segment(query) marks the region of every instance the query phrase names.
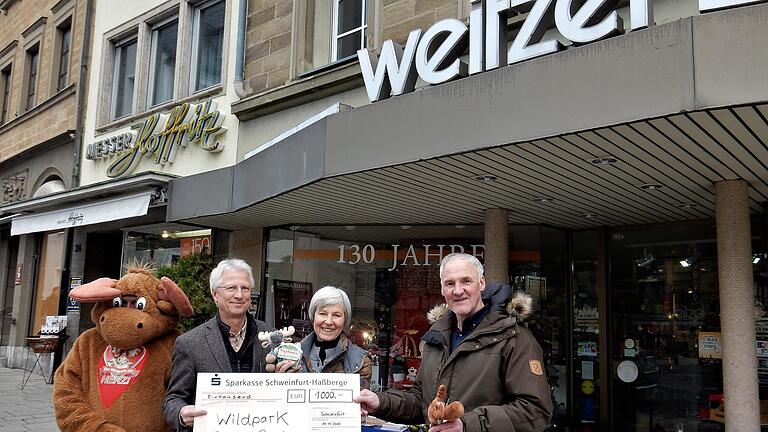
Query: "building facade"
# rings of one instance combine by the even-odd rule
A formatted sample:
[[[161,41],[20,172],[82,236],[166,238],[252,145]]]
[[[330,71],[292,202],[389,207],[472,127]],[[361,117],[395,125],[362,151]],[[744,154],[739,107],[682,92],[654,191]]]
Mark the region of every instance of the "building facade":
[[[766,292],[767,110],[768,90],[762,72],[768,64],[765,27],[768,5],[763,1],[621,1],[604,8],[591,0],[578,6],[567,0],[517,2],[413,1],[342,2],[250,1],[244,82],[248,95],[231,106],[240,123],[236,165],[171,181],[167,221],[197,224],[231,232],[229,252],[238,255],[238,240],[248,238],[248,251],[259,250],[260,294],[252,299],[267,322],[307,329],[306,303],[315,289],[331,284],[345,288],[353,303],[353,339],[376,355],[374,385],[407,388],[419,366],[418,340],[428,326],[423,313],[441,301],[436,263],[449,251],[466,251],[484,260],[488,280],[506,282],[535,296],[538,304],[529,325],[543,347],[556,408],[555,424],[575,430],[721,430],[758,430],[768,383],[765,313]],[[722,419],[723,394],[729,411]]]
[[[90,11],[88,1],[63,0],[59,1],[4,1],[0,3],[0,117],[0,171],[4,193],[1,210],[4,216],[0,233],[1,275],[0,304],[3,311],[0,326],[0,349],[6,351],[10,367],[23,367],[25,358],[31,358],[27,350],[25,337],[39,333],[47,317],[60,315],[61,281],[66,271],[66,233],[60,231],[41,233],[12,234],[10,221],[23,212],[19,208],[33,201],[48,201],[50,197],[79,185],[78,164],[74,159],[82,133],[84,86],[83,62],[88,60],[88,45],[86,39]]]
[[[78,334],[91,327],[90,308],[67,298],[68,291],[82,283],[103,276],[119,278],[127,265],[137,260],[163,266],[192,251],[227,246],[227,239],[214,243],[215,234],[207,227],[166,222],[168,180],[234,165],[239,121],[230,111],[231,104],[239,100],[242,93],[243,57],[245,34],[245,2],[221,0],[201,1],[149,1],[125,3],[98,2],[92,10],[92,28],[87,32],[77,29],[77,36],[88,38],[92,55],[86,59],[89,74],[83,84],[83,98],[77,105],[84,108],[77,146],[69,146],[67,154],[50,154],[51,158],[69,163],[68,174],[75,165],[78,179],[53,195],[32,197],[5,207],[8,243],[14,245],[28,237],[42,240],[45,249],[45,239],[58,238],[59,271],[47,285],[56,295],[45,315],[67,316],[68,341],[61,352],[64,356]],[[39,325],[31,323],[7,342],[9,352],[23,352],[24,337],[39,333]],[[28,284],[45,277],[30,270],[30,282],[20,281],[20,290],[26,292]],[[51,371],[58,359],[47,357],[45,370]],[[23,367],[23,359],[18,362],[9,356],[10,367]],[[42,123],[33,122],[31,126],[42,130]],[[33,257],[34,252],[28,248],[24,252]]]

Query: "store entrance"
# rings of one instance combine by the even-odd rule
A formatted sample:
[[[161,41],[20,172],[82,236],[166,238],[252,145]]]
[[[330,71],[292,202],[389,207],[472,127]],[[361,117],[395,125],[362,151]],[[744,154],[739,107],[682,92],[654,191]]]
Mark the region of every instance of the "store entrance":
[[[672,431],[718,431],[722,428],[710,411],[718,409],[723,390],[722,383],[717,258],[714,226],[710,222],[676,227],[617,229],[610,234],[610,296],[612,316],[611,365],[613,370],[612,397],[612,421],[614,430],[651,432]]]

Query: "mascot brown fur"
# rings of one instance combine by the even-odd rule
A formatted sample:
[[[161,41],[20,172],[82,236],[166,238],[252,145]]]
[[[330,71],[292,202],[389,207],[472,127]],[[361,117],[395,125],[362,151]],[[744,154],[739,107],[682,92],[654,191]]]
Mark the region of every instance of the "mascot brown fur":
[[[91,317],[96,327],[86,331],[78,337],[63,363],[56,372],[53,396],[57,423],[62,431],[93,431],[106,432],[159,431],[172,430],[165,422],[162,410],[162,405],[171,369],[171,361],[174,342],[179,333],[176,327],[180,317],[192,315],[192,307],[186,295],[168,278],[157,279],[149,268],[134,266],[119,280],[102,278],[72,290],[69,296],[84,303],[98,303],[92,308]]]

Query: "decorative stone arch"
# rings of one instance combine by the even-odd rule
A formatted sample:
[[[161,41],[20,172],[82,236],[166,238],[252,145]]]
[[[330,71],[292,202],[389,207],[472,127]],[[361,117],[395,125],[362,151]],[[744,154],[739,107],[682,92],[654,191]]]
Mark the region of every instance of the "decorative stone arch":
[[[59,192],[66,190],[67,188],[64,177],[58,169],[53,167],[49,167],[41,173],[35,182],[32,192],[31,198],[34,198]]]

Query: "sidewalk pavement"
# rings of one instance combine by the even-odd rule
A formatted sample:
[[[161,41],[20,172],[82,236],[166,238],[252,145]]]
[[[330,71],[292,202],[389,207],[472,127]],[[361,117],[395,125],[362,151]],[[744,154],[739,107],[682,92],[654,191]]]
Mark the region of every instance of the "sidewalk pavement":
[[[43,377],[37,373],[30,377],[23,390],[20,389],[24,370],[6,368],[6,357],[0,357],[0,432],[20,432],[25,431],[48,432],[55,432],[59,431],[55,421],[54,410],[52,402],[52,385],[46,383]]]

